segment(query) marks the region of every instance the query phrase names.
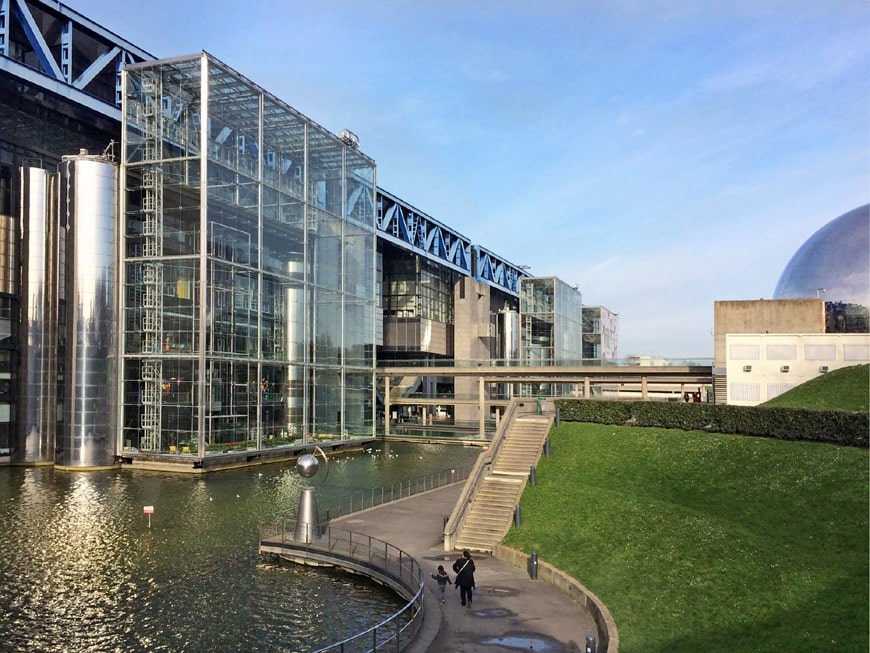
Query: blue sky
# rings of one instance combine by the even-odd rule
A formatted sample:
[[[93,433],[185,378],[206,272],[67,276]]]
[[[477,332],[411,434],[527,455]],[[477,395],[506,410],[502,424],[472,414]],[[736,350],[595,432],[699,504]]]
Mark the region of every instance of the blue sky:
[[[620,314],[619,353],[680,357],[712,357],[713,301],[770,298],[783,267],[804,240],[831,219],[870,200],[870,3],[865,0],[660,1],[624,0],[579,1],[341,1],[253,0],[247,3],[194,0],[68,0],[71,7],[159,57],[207,51],[335,133],[347,128],[359,136],[362,150],[377,161],[379,185],[494,252],[540,276],[555,275],[580,288],[585,305],[604,305]]]

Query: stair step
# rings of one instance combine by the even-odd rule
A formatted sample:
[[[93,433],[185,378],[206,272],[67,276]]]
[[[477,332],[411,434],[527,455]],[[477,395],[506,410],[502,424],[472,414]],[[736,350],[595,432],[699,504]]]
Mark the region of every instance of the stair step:
[[[527,416],[515,418],[492,463],[489,474],[485,476],[476,488],[454,541],[455,548],[491,552],[494,545],[501,541],[513,522],[517,504],[527,483],[531,468],[541,458],[551,418],[542,416]]]

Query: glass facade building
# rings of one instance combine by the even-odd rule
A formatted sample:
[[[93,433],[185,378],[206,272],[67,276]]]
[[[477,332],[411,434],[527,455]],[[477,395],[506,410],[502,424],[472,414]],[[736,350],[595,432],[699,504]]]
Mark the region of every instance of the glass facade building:
[[[376,416],[387,417],[386,398],[374,382],[388,366],[567,364],[583,359],[579,293],[552,277],[530,281],[520,309],[520,282],[526,271],[376,185],[376,168],[350,132],[336,136],[206,53],[160,60],[62,4],[27,0],[6,16],[5,40],[0,38],[0,356],[0,462],[88,468],[156,462],[205,470],[286,457],[316,441],[338,451],[378,435]],[[479,424],[479,386],[473,379],[402,372],[390,381],[391,412]],[[485,397],[508,398],[515,389],[489,384]]]
[[[584,306],[582,310],[583,322],[582,326],[583,332],[583,365],[596,365],[609,362],[615,364],[618,354],[618,315],[602,306]]]
[[[528,277],[520,279],[520,315],[521,323],[520,356],[522,364],[547,366],[570,364],[579,365],[583,356],[582,320],[582,297],[578,290],[555,277]]]
[[[581,365],[583,356],[583,316],[582,297],[579,291],[556,277],[528,277],[520,279],[520,342],[519,351],[521,364],[531,366]],[[520,393],[524,396],[542,395],[557,396],[569,396],[577,393],[573,384],[533,384],[521,384]]]
[[[122,451],[201,455],[238,449],[263,449],[288,444],[374,435],[375,251],[375,164],[358,150],[354,139],[337,137],[204,52],[198,55],[127,66],[123,75],[121,291],[120,412]]]

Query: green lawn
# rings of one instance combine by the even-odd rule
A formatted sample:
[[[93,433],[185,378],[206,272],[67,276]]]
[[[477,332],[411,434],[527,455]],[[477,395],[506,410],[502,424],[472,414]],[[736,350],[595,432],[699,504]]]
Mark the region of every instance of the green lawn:
[[[870,407],[870,365],[865,364],[838,369],[819,376],[763,404],[765,406],[808,408],[822,410],[844,410],[856,412],[867,412]]]
[[[528,552],[537,550],[541,558],[574,576],[605,602],[617,623],[623,653],[802,651],[868,652],[868,577],[868,450],[834,445],[645,428],[565,423],[551,432],[551,457],[538,463],[536,488],[527,487],[522,498],[522,527],[510,531],[504,543]]]

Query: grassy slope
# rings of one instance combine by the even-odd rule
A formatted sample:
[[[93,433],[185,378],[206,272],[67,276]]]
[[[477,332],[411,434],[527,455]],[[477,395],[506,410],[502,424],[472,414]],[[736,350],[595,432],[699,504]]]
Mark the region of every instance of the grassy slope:
[[[522,499],[523,528],[511,530],[504,543],[529,552],[536,549],[544,559],[579,579],[608,605],[618,625],[623,653],[723,651],[868,651],[868,451],[823,444],[665,430],[564,423],[551,434],[552,457],[539,463],[536,488],[527,488]]]
[[[809,381],[763,404],[767,406],[794,407],[816,409],[834,409],[858,412],[867,412],[870,407],[870,365],[857,365],[832,371]]]

